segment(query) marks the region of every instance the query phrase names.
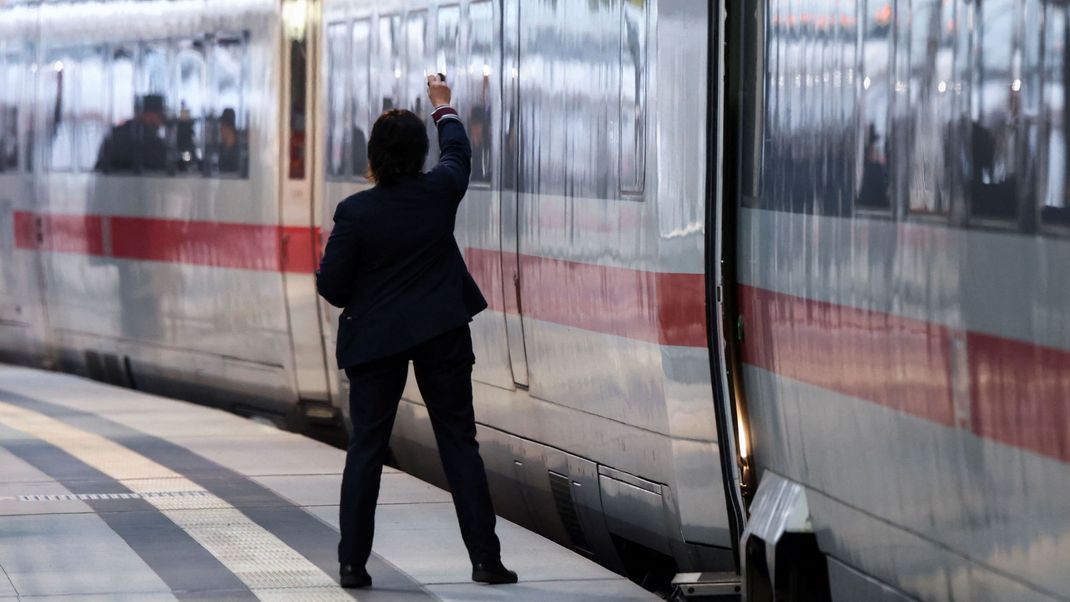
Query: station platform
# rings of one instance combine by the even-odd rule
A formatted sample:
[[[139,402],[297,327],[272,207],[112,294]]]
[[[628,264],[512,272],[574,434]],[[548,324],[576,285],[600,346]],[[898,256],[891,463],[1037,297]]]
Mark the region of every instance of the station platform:
[[[470,582],[471,570],[448,493],[397,470],[385,468],[378,509],[374,551],[368,567],[376,587],[370,590],[343,590],[336,585],[337,499],[345,453],[325,444],[221,411],[56,373],[0,366],[0,599],[113,600],[446,600],[617,601],[658,599],[630,581],[534,533],[499,518],[504,562],[520,574],[520,584],[488,587]]]

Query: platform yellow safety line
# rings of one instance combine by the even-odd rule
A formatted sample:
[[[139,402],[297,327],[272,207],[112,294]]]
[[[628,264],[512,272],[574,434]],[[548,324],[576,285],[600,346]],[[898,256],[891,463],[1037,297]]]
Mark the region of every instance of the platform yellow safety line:
[[[291,599],[338,600],[354,600],[349,594],[339,588],[332,578],[274,535],[250,519],[235,507],[207,491],[206,495],[174,496],[144,495],[142,499],[153,506],[193,538],[245,584],[261,600]],[[114,479],[135,493],[148,494],[164,490],[172,492],[204,492],[203,488],[181,475],[105,437],[71,426],[40,413],[0,401],[0,423],[57,447],[90,466]]]

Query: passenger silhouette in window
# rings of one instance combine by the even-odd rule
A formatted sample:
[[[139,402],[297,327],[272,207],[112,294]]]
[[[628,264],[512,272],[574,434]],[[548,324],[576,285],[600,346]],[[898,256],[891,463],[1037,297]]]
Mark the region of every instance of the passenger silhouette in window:
[[[150,94],[142,97],[136,105],[137,109],[134,118],[113,127],[99,149],[95,170],[103,172],[121,172],[164,171],[167,163],[167,148],[165,140],[159,135],[164,122],[165,103],[163,95]]]
[[[241,163],[241,152],[236,124],[236,114],[233,108],[225,108],[219,120],[220,142],[219,161],[218,165],[220,173],[239,173]]]
[[[866,207],[887,207],[889,202],[888,193],[888,173],[887,166],[883,159],[885,155],[880,146],[881,139],[875,125],[871,123],[868,127],[863,168],[861,189],[859,193],[858,205]]]
[[[183,100],[176,123],[177,168],[178,172],[189,172],[196,171],[200,168],[201,160],[200,153],[197,145],[193,120],[189,110]]]

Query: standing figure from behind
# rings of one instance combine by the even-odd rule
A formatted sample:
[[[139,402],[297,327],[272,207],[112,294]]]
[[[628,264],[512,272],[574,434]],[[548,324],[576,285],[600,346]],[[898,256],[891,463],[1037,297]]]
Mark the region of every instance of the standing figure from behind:
[[[467,268],[454,236],[456,213],[469,183],[472,153],[465,130],[450,102],[452,92],[440,76],[430,76],[427,83],[442,155],[434,169],[422,174],[429,144],[423,120],[407,110],[386,110],[374,124],[368,145],[369,177],[377,186],[344,199],[336,209],[333,228],[317,274],[317,290],[332,305],[343,308],[338,332],[337,361],[349,378],[352,430],[341,489],[339,561],[342,587],[368,587],[372,583],[365,566],[371,552],[377,496],[391,432],[411,361],[430,419],[455,505],[461,533],[473,566],[472,580],[487,583],[516,583],[517,575],[502,565],[489,489],[476,438],[471,379],[474,356],[468,323],[487,305]]]

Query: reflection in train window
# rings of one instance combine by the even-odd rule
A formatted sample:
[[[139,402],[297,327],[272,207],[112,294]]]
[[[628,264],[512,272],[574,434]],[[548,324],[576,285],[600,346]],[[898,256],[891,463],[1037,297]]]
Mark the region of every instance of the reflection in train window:
[[[1070,150],[1067,145],[1066,128],[1065,92],[1070,81],[1070,49],[1067,45],[1070,20],[1066,6],[1047,3],[1045,7],[1044,29],[1043,72],[1043,118],[1046,126],[1043,131],[1046,139],[1042,146],[1046,175],[1046,191],[1042,196],[1041,219],[1044,224],[1070,228],[1070,206],[1068,200],[1067,178],[1070,173]]]
[[[978,6],[979,15],[976,20],[975,33],[980,39],[977,61],[977,80],[970,92],[970,167],[968,176],[972,216],[987,219],[1013,220],[1017,217],[1018,177],[1017,131],[1020,108],[1020,95],[1021,83],[1016,39],[1017,19],[1016,0],[987,0]]]
[[[128,151],[132,157],[135,172],[157,172],[166,170],[168,163],[168,149],[164,125],[169,108],[167,95],[169,79],[167,48],[164,44],[147,44],[142,46],[137,77],[139,95],[135,102],[136,126],[133,136],[137,138]]]
[[[78,94],[73,103],[76,116],[75,132],[77,155],[75,161],[77,168],[82,171],[90,171],[95,167],[99,149],[109,130],[107,94],[107,83],[106,52],[102,49],[88,49],[79,53],[78,59],[77,84]]]
[[[424,105],[427,92],[425,76],[429,72],[425,44],[427,11],[415,11],[408,13],[406,21],[406,78],[407,108],[420,116],[424,115],[425,110]]]
[[[465,96],[470,111],[467,120],[472,149],[472,162],[471,181],[489,183],[491,179],[492,162],[491,83],[494,33],[493,8],[491,2],[487,1],[473,2],[469,7],[470,32],[468,38],[469,45],[467,54],[468,62]]]
[[[434,46],[435,50],[434,67],[437,72],[446,75],[448,81],[452,82],[451,77],[455,79],[459,76],[463,68],[460,64],[460,6],[453,5],[440,7],[438,11]],[[440,156],[436,142],[437,132],[431,130],[430,134],[432,142],[428,159],[430,164],[435,164]]]
[[[212,45],[211,62],[212,83],[211,88],[214,98],[214,110],[208,122],[207,147],[211,173],[244,177],[247,173],[248,145],[243,93],[244,71],[244,40],[242,36],[219,36]]]
[[[0,54],[0,172],[16,171],[18,167],[19,151],[19,113],[20,95],[23,89],[21,82],[22,68],[19,58],[16,54]]]
[[[384,15],[379,17],[379,51],[376,64],[379,72],[379,86],[378,90],[381,100],[380,111],[385,111],[398,106],[400,81],[403,74],[400,53],[402,44],[401,17],[397,15]]]
[[[175,82],[174,99],[178,104],[173,123],[173,134],[169,137],[175,145],[176,172],[181,173],[198,173],[202,167],[204,132],[203,128],[206,105],[206,93],[207,61],[204,43],[198,40],[186,40],[178,44],[175,62]]]
[[[135,107],[139,106],[136,80],[135,53],[132,48],[116,47],[110,53],[110,128],[96,152],[96,160],[95,169],[105,173],[122,173],[135,171],[139,147],[145,130],[140,127],[140,118]]]
[[[891,96],[893,82],[889,58],[892,54],[892,3],[887,0],[865,0],[860,8],[863,12],[861,78],[855,85],[861,86],[860,112],[862,117],[859,123],[862,152],[860,184],[858,192],[857,205],[862,208],[890,209],[888,152],[889,140],[889,107],[888,100]]]
[[[952,69],[954,53],[954,4],[938,0],[914,0],[908,18],[905,10],[898,16],[897,79],[905,82],[905,90],[896,96],[895,129],[899,134],[895,150],[896,188],[901,201],[912,213],[945,214],[949,211],[950,194],[944,158],[950,154],[955,94]]]
[[[620,181],[622,193],[642,194],[645,180],[645,120],[647,24],[646,0],[624,2],[622,7],[623,21],[621,30],[620,83]]]
[[[42,106],[44,107],[46,123],[46,156],[49,169],[53,171],[67,171],[72,169],[74,161],[74,114],[72,108],[72,99],[76,97],[77,90],[75,85],[77,65],[72,52],[55,52],[50,54],[44,72],[44,96]]]
[[[343,177],[346,172],[346,152],[347,94],[346,67],[349,63],[347,23],[331,23],[327,29],[327,66],[328,82],[326,134],[327,142],[327,174],[331,177]]]
[[[370,67],[371,53],[371,26],[369,20],[363,19],[353,23],[352,38],[352,127],[351,147],[353,175],[363,179],[368,169],[367,143],[373,116],[370,103],[371,73]]]

